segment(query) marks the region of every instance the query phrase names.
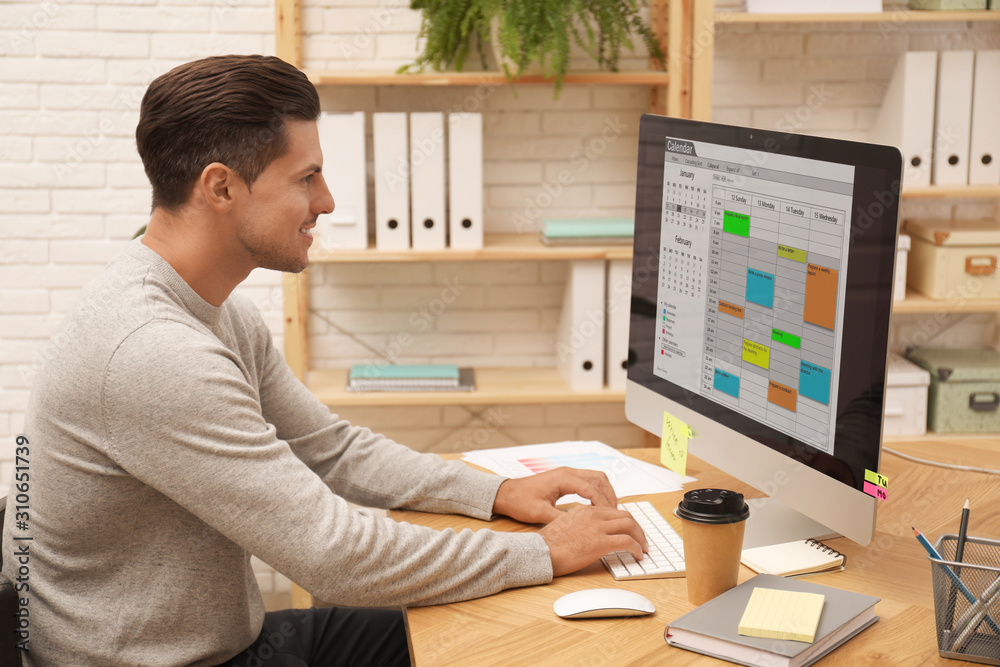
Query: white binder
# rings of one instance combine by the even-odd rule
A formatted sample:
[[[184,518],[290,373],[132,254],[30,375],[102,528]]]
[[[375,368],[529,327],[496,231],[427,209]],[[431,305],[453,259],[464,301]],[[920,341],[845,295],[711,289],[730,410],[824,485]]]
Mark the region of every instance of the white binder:
[[[449,201],[448,215],[449,223],[449,246],[456,248],[481,248],[483,244],[483,164],[482,141],[482,115],[478,113],[454,113],[449,115],[448,149],[449,155],[448,175]]]
[[[556,359],[558,372],[574,390],[593,391],[602,389],[604,382],[605,324],[605,262],[601,260],[578,260],[569,262],[569,270],[556,344]]]
[[[968,185],[974,51],[943,51],[939,56],[934,152],[932,168],[932,183],[936,185]]]
[[[607,317],[606,376],[608,389],[624,392],[627,378],[627,363],[629,352],[629,334],[631,287],[631,260],[610,260],[608,264],[606,293],[607,299]]]
[[[903,157],[903,186],[908,187],[930,186],[937,68],[937,53],[932,51],[903,53],[897,62],[875,124],[869,138],[872,142],[895,146],[901,149]]]
[[[323,112],[317,122],[320,143],[324,158],[323,171],[324,177],[334,199],[335,209],[333,213],[319,216],[317,222],[320,244],[325,248],[366,248],[368,243],[367,178],[365,139],[365,116],[363,112],[349,113],[335,113]]]
[[[412,248],[420,250],[446,248],[444,115],[438,112],[410,113],[411,212],[412,216]]]
[[[976,53],[974,79],[969,167],[969,185],[993,185],[1000,184],[1000,50],[981,50]]]
[[[410,248],[410,187],[409,142],[407,132],[408,119],[406,112],[394,113],[373,113],[373,157],[375,204],[375,231],[376,245],[379,249],[396,250]]]

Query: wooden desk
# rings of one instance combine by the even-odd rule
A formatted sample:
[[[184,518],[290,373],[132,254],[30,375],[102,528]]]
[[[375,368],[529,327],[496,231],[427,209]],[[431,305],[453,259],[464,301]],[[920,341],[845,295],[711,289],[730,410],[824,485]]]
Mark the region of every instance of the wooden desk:
[[[407,609],[411,654],[417,666],[476,665],[651,665],[669,660],[671,665],[716,664],[725,663],[666,645],[662,636],[665,625],[694,608],[687,600],[684,578],[616,582],[599,562],[578,573],[558,578],[548,585],[511,590],[489,597],[450,605]],[[891,665],[970,664],[938,657],[929,561],[910,530],[915,524],[933,543],[941,533],[957,533],[961,507],[968,496],[971,506],[970,535],[1000,538],[1000,481],[995,476],[930,467],[884,453],[881,471],[889,478],[889,500],[880,504],[876,538],[867,548],[842,538],[828,543],[849,556],[846,571],[811,577],[810,581],[882,597],[875,609],[881,620],[824,659],[820,665],[853,667],[878,661]],[[625,587],[650,598],[658,611],[647,617],[574,621],[560,619],[552,611],[552,603],[564,593],[595,587]],[[1000,440],[983,438],[949,446],[938,443],[894,443],[890,446],[907,454],[964,465],[1000,469]],[[462,517],[401,511],[392,513],[395,518],[439,528],[444,527],[522,531],[535,529],[506,519],[487,522]],[[751,497],[760,495],[699,460],[689,458],[689,473],[699,480],[693,488],[717,486],[739,490]],[[672,512],[682,493],[645,496],[679,529]],[[657,450],[639,449],[627,453],[649,461],[656,460]],[[754,576],[750,570],[741,567],[740,582]]]

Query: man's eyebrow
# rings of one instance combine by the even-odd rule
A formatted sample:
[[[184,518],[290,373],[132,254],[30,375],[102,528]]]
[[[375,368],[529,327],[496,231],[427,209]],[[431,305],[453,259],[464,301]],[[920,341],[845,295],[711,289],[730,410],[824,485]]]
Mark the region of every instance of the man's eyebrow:
[[[321,173],[323,168],[319,165],[314,163],[299,171],[300,174],[317,173]]]

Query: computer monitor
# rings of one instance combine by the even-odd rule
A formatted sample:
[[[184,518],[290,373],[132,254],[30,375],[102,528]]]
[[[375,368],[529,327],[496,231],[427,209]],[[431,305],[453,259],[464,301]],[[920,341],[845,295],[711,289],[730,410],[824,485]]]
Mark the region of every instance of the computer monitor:
[[[666,412],[692,428],[689,452],[759,490],[767,500],[751,500],[745,547],[840,534],[864,545],[873,539],[877,499],[865,492],[866,471],[879,472],[883,404],[902,159],[896,148],[645,114],[640,121],[626,409],[628,420],[659,436]]]

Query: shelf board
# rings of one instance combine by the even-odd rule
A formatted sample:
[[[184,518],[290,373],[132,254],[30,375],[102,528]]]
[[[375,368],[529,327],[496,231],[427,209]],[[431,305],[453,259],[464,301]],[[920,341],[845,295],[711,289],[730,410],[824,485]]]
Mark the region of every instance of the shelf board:
[[[932,186],[912,188],[907,188],[902,191],[902,198],[932,199],[965,197],[972,198],[986,198],[995,197],[1000,198],[1000,185],[965,185],[963,186]]]
[[[506,75],[498,71],[454,72],[429,72],[401,74],[385,70],[315,70],[305,69],[305,74],[314,85],[367,86],[449,86],[508,85]],[[617,72],[595,71],[568,72],[564,77],[564,84],[631,85],[668,85],[669,73],[658,70],[630,70]],[[514,79],[514,84],[554,84],[554,78],[536,74],[526,74]]]
[[[736,23],[813,23],[846,22],[888,23],[895,25],[911,22],[1000,21],[1000,12],[985,10],[951,11],[923,10],[895,10],[886,12],[852,13],[754,13],[739,11],[721,11],[715,13],[715,22],[719,24]]]
[[[484,261],[569,260],[600,259],[632,259],[632,244],[609,246],[582,246],[572,245],[552,246],[542,243],[538,234],[485,234],[483,248],[470,249],[448,248],[437,250],[384,250],[371,247],[364,249],[335,249],[323,248],[319,237],[310,250],[309,256],[312,262],[333,263],[390,262]]]
[[[555,368],[534,368],[475,368],[476,390],[471,392],[353,392],[345,391],[348,369],[310,370],[307,377],[307,386],[324,404],[335,409],[347,406],[393,406],[535,404],[588,403],[611,403],[624,402],[624,391],[603,390],[585,392],[572,390]]]
[[[893,314],[920,314],[949,313],[983,313],[1000,311],[1000,298],[953,299],[955,300],[934,299],[914,290],[907,288],[905,299],[894,303],[892,310]]]
[[[942,445],[971,444],[986,444],[993,447],[1000,436],[998,433],[938,433],[928,431],[924,436],[911,435],[883,435],[883,444],[893,446],[906,443]],[[903,452],[915,456],[934,456],[923,452]],[[965,465],[977,465],[972,460]]]

